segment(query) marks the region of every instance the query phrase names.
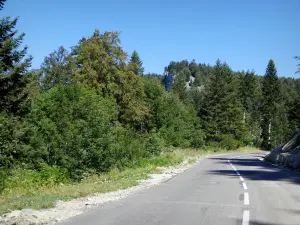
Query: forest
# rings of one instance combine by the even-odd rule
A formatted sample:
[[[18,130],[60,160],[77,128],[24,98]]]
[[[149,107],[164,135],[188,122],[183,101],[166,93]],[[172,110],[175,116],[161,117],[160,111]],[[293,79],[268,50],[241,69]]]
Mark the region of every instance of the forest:
[[[24,33],[17,32],[17,18],[4,17],[0,21],[0,176],[0,191],[4,190],[7,179],[14,174],[14,170],[42,171],[57,174],[55,182],[60,183],[65,179],[77,181],[90,174],[107,172],[115,168],[120,169],[131,166],[140,159],[146,159],[162,153],[168,147],[193,148],[201,150],[207,147],[230,150],[245,146],[255,146],[264,149],[271,149],[281,144],[296,130],[300,128],[300,79],[279,77],[273,59],[266,63],[266,72],[264,76],[259,76],[253,71],[233,71],[227,63],[217,59],[214,65],[190,61],[170,62],[165,69],[165,74],[144,74],[143,62],[136,50],[130,56],[121,48],[120,32],[101,32],[97,30],[79,40],[75,46],[69,49],[62,46],[47,56],[39,69],[31,69],[32,56],[27,55],[28,48],[23,43]],[[166,82],[167,74],[172,74],[172,82]],[[0,11],[6,1],[0,0]]]

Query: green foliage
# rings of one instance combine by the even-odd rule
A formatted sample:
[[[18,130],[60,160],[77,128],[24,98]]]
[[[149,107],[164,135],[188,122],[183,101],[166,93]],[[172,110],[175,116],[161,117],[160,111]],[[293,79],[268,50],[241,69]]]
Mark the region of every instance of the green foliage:
[[[2,10],[5,2],[7,1],[5,0],[0,0],[0,10]]]
[[[110,133],[112,128],[111,123],[116,120],[117,114],[117,109],[115,103],[109,99],[103,99],[92,90],[77,84],[70,85],[60,85],[43,94],[33,103],[31,111],[28,117],[28,124],[31,128],[31,136],[30,145],[32,148],[28,155],[35,167],[39,167],[41,164],[46,163],[51,166],[59,166],[67,169],[71,176],[76,176],[77,173],[83,173],[85,169],[106,170],[111,166],[106,156],[109,152],[109,145],[112,140]]]
[[[26,85],[29,81],[28,75],[28,69],[31,65],[31,57],[25,58],[27,51],[27,47],[19,49],[22,43],[25,34],[23,33],[17,36],[17,32],[15,29],[18,20],[16,18],[12,20],[8,17],[0,19],[0,44],[0,97],[0,110],[3,111],[4,110],[9,113],[18,114],[22,107],[22,103],[26,100],[27,94],[24,90]],[[2,1],[1,6],[2,8],[3,3]]]
[[[203,123],[207,138],[205,139],[209,142],[221,141],[222,135],[227,134],[233,135],[234,139],[241,140],[245,134],[245,128],[242,122],[242,108],[238,98],[237,83],[235,78],[232,73],[231,69],[226,64],[222,64],[218,59],[214,68],[214,72],[210,78],[207,88],[205,88],[204,102],[202,107],[200,111],[200,116],[204,123]]]
[[[40,79],[41,85],[43,89],[44,90],[48,90],[54,87],[55,85],[60,84],[69,84],[74,82],[74,77],[76,65],[75,64],[74,59],[70,53],[62,46],[57,50],[49,54],[49,56],[45,57],[44,61],[41,67],[41,71],[42,71]]]
[[[184,104],[180,100],[176,95],[167,93],[158,99],[155,115],[156,115],[157,127],[161,136],[166,140],[167,145],[178,146],[183,147],[187,147],[191,146],[191,139],[194,139],[192,143],[196,143],[195,138],[192,134],[196,131],[200,132],[199,124],[199,118],[196,117],[196,113],[192,106]],[[200,140],[203,136],[199,135]]]
[[[247,127],[248,131],[248,137],[244,138],[248,144],[252,143],[253,144],[259,144],[261,131],[260,124],[260,120],[261,116],[260,112],[261,92],[260,85],[259,81],[254,72],[247,71],[246,73],[240,73],[239,80],[239,92],[241,101],[243,108],[243,124]]]
[[[298,68],[298,71],[297,69],[296,73],[300,73],[300,64],[297,64]],[[300,60],[300,56],[295,56],[295,59]]]
[[[132,70],[135,73],[133,74],[139,75],[143,75],[144,72],[143,63],[140,58],[138,53],[134,50],[132,54],[130,59],[129,66],[131,66]]]
[[[104,97],[114,97],[118,105],[120,106],[119,115],[120,122],[128,124],[133,127],[139,127],[144,119],[148,114],[148,110],[145,103],[144,98],[143,84],[141,78],[132,71],[131,65],[126,65],[126,54],[120,46],[119,32],[106,32],[102,35],[97,29],[90,38],[85,38],[80,41],[78,46],[74,49],[73,54],[78,65],[80,66],[75,75],[75,80],[81,83],[86,84],[90,87],[95,88],[96,91]]]
[[[219,142],[211,142],[210,145],[211,146],[222,149],[231,150],[237,149],[243,146],[243,142],[238,140],[231,134],[221,134],[219,138]]]
[[[277,72],[274,61],[271,59],[268,64],[262,85],[262,105],[261,109],[262,117],[262,124],[261,122],[262,132],[261,136],[262,138],[262,147],[268,149],[270,149],[273,144],[271,140],[271,134],[268,130],[272,129],[272,120],[274,120],[274,115],[276,114],[277,110],[276,104],[278,104],[281,99],[280,84],[277,74]]]
[[[176,75],[172,89],[173,93],[176,93],[182,101],[186,99],[186,74],[184,72],[180,72]]]

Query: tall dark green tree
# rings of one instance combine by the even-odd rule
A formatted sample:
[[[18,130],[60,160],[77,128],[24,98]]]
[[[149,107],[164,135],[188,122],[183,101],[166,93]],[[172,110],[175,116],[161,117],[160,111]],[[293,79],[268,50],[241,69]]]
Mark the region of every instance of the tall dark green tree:
[[[218,142],[223,141],[224,137],[228,138],[232,138],[236,140],[241,140],[244,135],[244,126],[242,122],[242,107],[239,101],[238,96],[238,92],[235,79],[231,70],[227,64],[223,63],[219,60],[217,60],[213,73],[210,77],[208,84],[205,88],[205,92],[204,101],[203,105],[200,111],[200,117],[202,118],[206,132],[208,142]]]
[[[271,121],[275,118],[274,117],[276,110],[276,105],[280,99],[280,83],[277,74],[277,72],[274,61],[271,59],[268,64],[262,85],[262,105],[261,109],[262,117],[261,125],[262,131],[261,135],[262,139],[262,147],[266,149],[270,149],[272,145],[272,136],[271,138],[272,125]]]
[[[131,56],[129,64],[133,67],[132,68],[133,72],[138,75],[143,75],[144,71],[143,63],[140,58],[139,54],[134,49],[134,51]]]
[[[0,10],[3,9],[4,4],[6,0],[0,0]]]
[[[31,64],[32,57],[26,57],[27,53],[27,47],[20,48],[23,39],[25,34],[23,33],[17,36],[17,32],[15,29],[18,20],[17,18],[13,19],[9,17],[5,17],[0,20],[0,97],[0,109],[14,114],[18,113],[22,104],[26,98],[27,95],[24,91],[26,85],[29,81],[29,75],[28,70]],[[4,1],[1,1],[1,7],[3,7]]]
[[[174,82],[172,86],[172,91],[178,95],[181,100],[185,100],[186,98],[186,74],[183,72],[179,72],[176,76]]]
[[[260,126],[260,112],[259,110],[261,93],[259,81],[255,75],[254,71],[248,71],[245,73],[241,73],[240,80],[239,88],[240,90],[240,96],[243,107],[243,122],[248,128],[252,143],[258,144],[260,140],[260,135],[261,131]]]
[[[298,69],[296,73],[300,73],[300,63],[296,66],[298,66]],[[300,56],[295,56],[295,59],[300,60]]]

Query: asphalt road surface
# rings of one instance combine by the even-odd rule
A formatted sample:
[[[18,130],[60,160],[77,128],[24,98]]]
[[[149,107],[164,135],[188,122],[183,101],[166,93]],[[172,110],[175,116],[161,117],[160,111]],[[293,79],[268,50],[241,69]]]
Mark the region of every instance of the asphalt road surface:
[[[253,153],[251,154],[231,154],[215,156],[201,160],[198,164],[181,174],[157,186],[143,190],[121,200],[101,206],[86,213],[64,222],[65,225],[73,224],[78,225],[150,225],[237,225],[286,225],[300,225],[300,175],[271,165],[257,159],[263,153]]]

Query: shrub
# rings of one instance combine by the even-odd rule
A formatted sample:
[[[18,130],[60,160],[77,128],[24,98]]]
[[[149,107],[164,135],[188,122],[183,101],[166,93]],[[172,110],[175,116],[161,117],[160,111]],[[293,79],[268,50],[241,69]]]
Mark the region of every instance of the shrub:
[[[31,134],[30,145],[31,149],[28,156],[34,168],[40,169],[41,165],[58,166],[56,167],[66,168],[70,176],[75,179],[80,178],[80,174],[84,174],[92,170],[103,171],[107,171],[111,163],[108,157],[110,151],[109,147],[113,139],[112,133],[113,123],[116,119],[117,115],[117,109],[114,101],[109,99],[104,99],[98,95],[92,90],[77,84],[71,84],[69,85],[60,85],[41,95],[33,104],[27,121]]]
[[[150,156],[154,155],[156,156],[160,154],[164,145],[164,140],[161,138],[160,138],[158,134],[154,133],[150,134],[146,141],[146,145],[145,148],[146,156]]]
[[[221,136],[221,141],[219,143],[219,147],[223,149],[231,150],[238,149],[238,148],[243,146],[243,143],[241,141],[234,139],[233,135],[229,134],[224,134],[222,135]]]

